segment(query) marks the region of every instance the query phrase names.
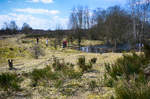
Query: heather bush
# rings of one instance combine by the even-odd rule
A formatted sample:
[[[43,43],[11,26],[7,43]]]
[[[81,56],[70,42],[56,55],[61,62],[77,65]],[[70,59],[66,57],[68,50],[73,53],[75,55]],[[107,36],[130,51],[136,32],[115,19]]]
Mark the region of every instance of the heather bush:
[[[55,71],[59,71],[63,69],[67,66],[67,64],[63,62],[59,62],[61,61],[55,57],[53,59],[53,64],[52,65]]]
[[[54,61],[53,65],[52,65],[55,71],[52,71],[51,67],[49,66],[48,66],[45,68],[41,69],[37,69],[33,70],[30,74],[30,76],[33,82],[32,83],[33,86],[37,86],[40,83],[45,83],[45,82],[47,83],[49,81],[53,81],[51,82],[59,81],[53,86],[60,87],[62,83],[65,79],[77,79],[81,78],[82,74],[81,72],[76,72],[72,67],[71,68],[72,64],[68,64],[68,65],[65,63],[63,62],[62,64],[59,60],[55,62]]]
[[[117,59],[117,60],[114,64],[110,65],[111,64],[105,64],[106,73],[114,79],[116,80],[117,78],[123,76],[127,79],[129,78],[129,75],[138,74],[142,72],[142,68],[144,68],[147,63],[147,60],[144,55],[140,54],[142,55],[138,55],[134,53],[130,54],[132,55],[126,54],[124,54],[122,58]]]
[[[31,79],[33,80],[33,84],[36,85],[38,84],[38,82],[42,81],[40,82],[44,81],[42,82],[50,80],[55,80],[59,79],[60,75],[59,73],[55,72],[55,73],[51,71],[51,69],[48,65],[46,68],[42,69],[37,69],[33,70],[30,74]]]
[[[130,82],[129,82],[125,80],[120,80],[122,81],[118,82],[118,84],[115,88],[116,95],[116,99],[150,99],[150,85],[149,87],[148,83],[144,84],[136,81],[134,80],[130,80]]]
[[[86,62],[85,59],[86,61],[85,56],[80,56],[78,59],[78,63],[76,64],[78,64],[82,71],[83,72],[85,72],[91,70],[93,66],[93,64],[95,64],[97,59],[95,58],[91,59],[88,64],[87,62],[86,64]]]
[[[89,89],[92,91],[96,88],[98,87],[97,82],[93,80],[89,82]]]
[[[149,58],[150,58],[148,54],[150,53],[150,50],[148,50],[150,47],[149,48],[146,44],[144,51],[144,54],[141,54],[139,55],[135,53],[129,54],[124,54],[123,57],[119,58],[114,64],[105,64],[105,69],[106,71],[105,76],[107,76],[103,78],[105,78],[105,85],[109,86],[110,87],[114,87],[115,89],[115,97],[112,98],[119,99],[150,99],[150,95],[149,90],[150,92],[150,87],[149,80],[147,76],[144,72],[145,68],[147,68],[147,67],[149,63]]]
[[[5,90],[6,91],[11,91],[9,90],[15,91],[19,91],[20,89],[20,85],[19,84],[23,79],[22,78],[17,76],[17,74],[7,73],[2,73],[0,76],[0,85],[1,89]]]

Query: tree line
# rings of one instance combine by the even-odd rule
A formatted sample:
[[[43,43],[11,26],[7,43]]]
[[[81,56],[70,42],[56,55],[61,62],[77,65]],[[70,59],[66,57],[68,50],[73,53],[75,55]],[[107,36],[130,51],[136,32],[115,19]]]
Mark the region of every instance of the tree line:
[[[5,22],[3,28],[2,28],[0,33],[2,34],[0,35],[5,34],[9,35],[8,34],[10,35],[13,34],[18,34],[19,32],[20,31],[24,33],[28,33],[29,32],[33,29],[32,28],[29,24],[25,23],[24,22],[22,26],[20,30],[15,21],[9,21],[11,22],[6,23],[8,22]]]
[[[134,46],[137,44],[142,44],[143,40],[150,37],[149,33],[150,31],[149,13],[150,9],[150,1],[148,0],[128,0],[128,4],[126,7],[114,6],[110,7],[106,9],[96,8],[98,9],[90,9],[86,6],[87,7],[82,6],[74,7],[71,12],[70,14],[69,21],[69,26],[68,30],[71,32],[64,33],[67,32],[63,30],[59,28],[56,29],[55,33],[50,32],[48,36],[52,36],[58,39],[63,38],[61,37],[66,37],[66,35],[69,40],[77,39],[78,43],[78,46],[82,46],[80,44],[83,39],[98,40],[104,41],[104,43],[109,44],[113,46],[116,48],[118,44],[124,44],[126,43],[131,44]],[[31,31],[34,31],[30,25],[26,23],[25,22],[20,30],[14,21],[9,22],[11,23],[4,23],[4,28],[2,29],[2,33],[5,34],[17,34],[19,29],[21,33],[31,33]]]
[[[149,21],[150,1],[148,0],[142,1],[144,0],[129,0],[128,3],[129,7],[127,8],[122,8],[119,6],[113,6],[106,9],[102,9],[98,8],[94,10],[92,10],[87,7],[80,6],[73,8],[71,13],[70,15],[70,19],[69,23],[70,29],[74,31],[76,39],[78,39],[78,45],[80,46],[81,39],[87,38],[88,39],[97,40],[101,40],[108,44],[113,45],[115,49],[116,48],[118,44],[122,44],[126,43],[134,45],[138,44],[142,44],[142,42],[145,38],[149,37],[150,27],[149,29],[150,24]]]

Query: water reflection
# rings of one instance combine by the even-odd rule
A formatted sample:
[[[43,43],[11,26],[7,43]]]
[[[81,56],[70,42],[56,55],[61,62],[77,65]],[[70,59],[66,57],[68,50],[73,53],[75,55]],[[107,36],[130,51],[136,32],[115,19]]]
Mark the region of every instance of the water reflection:
[[[86,52],[89,53],[87,52],[94,53],[102,53],[113,52],[111,51],[116,52],[129,51],[131,50],[131,45],[129,44],[123,44],[117,45],[116,51],[115,49],[114,51],[114,46],[108,45],[104,44],[106,45],[102,45],[90,46],[81,47],[80,49],[82,52]]]

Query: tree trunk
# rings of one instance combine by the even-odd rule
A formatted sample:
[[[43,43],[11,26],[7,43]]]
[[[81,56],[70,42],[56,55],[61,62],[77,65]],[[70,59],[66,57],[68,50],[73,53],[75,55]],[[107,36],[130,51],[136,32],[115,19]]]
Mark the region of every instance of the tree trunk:
[[[117,49],[117,40],[115,40],[115,52]]]

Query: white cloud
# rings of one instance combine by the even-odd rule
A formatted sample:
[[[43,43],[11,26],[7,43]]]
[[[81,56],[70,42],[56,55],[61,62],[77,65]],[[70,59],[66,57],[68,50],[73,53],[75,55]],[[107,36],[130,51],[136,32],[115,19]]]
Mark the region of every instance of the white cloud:
[[[136,5],[149,4],[150,2],[150,0],[143,0],[136,2]]]
[[[56,29],[59,24],[61,27],[61,28],[66,29],[68,28],[68,24],[69,20],[68,18],[62,18],[58,16],[54,16],[51,20],[51,24],[52,22],[51,27],[52,28]],[[53,25],[53,23],[54,23],[54,24]]]
[[[61,28],[65,29],[67,28],[68,20],[67,18],[62,18],[57,16],[50,18],[52,19],[46,18],[48,19],[35,17],[31,15],[18,14],[14,13],[10,13],[6,15],[0,15],[0,28],[3,28],[4,26],[4,22],[8,22],[12,21],[12,20],[16,22],[16,23],[21,29],[23,22],[24,24],[24,22],[29,24],[33,29],[43,29],[45,30],[50,29],[54,29],[52,30],[56,29],[56,27],[58,24],[64,27]]]
[[[28,0],[28,2],[32,2],[36,3],[40,2],[45,3],[53,3],[53,0]]]
[[[49,14],[54,15],[59,13],[59,11],[58,10],[54,10],[40,9],[36,9],[30,8],[26,8],[24,9],[15,9],[15,11],[20,12],[30,13],[35,14]]]
[[[39,2],[39,0],[30,0],[33,2]]]
[[[8,3],[12,3],[12,1],[10,0],[8,0]]]
[[[126,0],[103,0],[103,2],[115,3],[124,4],[126,3]]]
[[[41,0],[41,2],[46,3],[52,3],[54,1],[52,0]]]

